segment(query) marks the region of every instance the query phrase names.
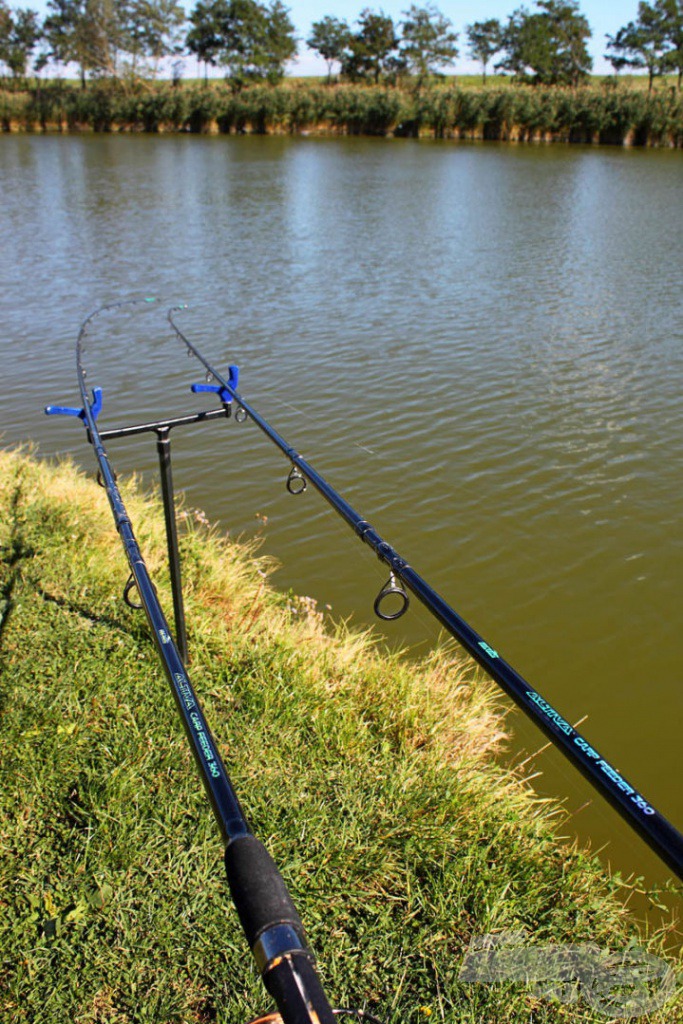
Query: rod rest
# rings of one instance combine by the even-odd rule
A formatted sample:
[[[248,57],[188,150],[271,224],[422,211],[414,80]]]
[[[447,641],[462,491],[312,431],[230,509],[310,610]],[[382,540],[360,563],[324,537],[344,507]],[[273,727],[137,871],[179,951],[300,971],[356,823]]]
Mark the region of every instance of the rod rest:
[[[79,408],[48,405],[44,409],[46,415],[65,415],[77,417],[85,421],[86,417],[85,408]],[[97,420],[103,404],[102,391],[101,387],[93,387],[93,403],[89,406],[94,420]]]
[[[194,393],[201,393],[205,392],[217,394],[224,405],[228,405],[233,401],[233,396],[229,390],[222,385],[214,385],[207,383],[196,383],[191,385],[190,390]],[[239,381],[239,367],[232,364],[229,368],[228,384],[230,388],[236,389]]]

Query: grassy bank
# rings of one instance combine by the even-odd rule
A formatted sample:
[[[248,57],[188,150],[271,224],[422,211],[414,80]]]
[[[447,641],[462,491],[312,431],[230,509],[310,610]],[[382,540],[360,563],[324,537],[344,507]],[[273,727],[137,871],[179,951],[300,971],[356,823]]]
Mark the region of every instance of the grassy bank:
[[[668,87],[661,87],[649,95],[639,87],[534,88],[527,86],[458,87],[447,83],[418,92],[408,89],[351,85],[326,86],[298,81],[275,86],[255,86],[234,94],[224,82],[174,88],[168,83],[129,85],[107,82],[91,85],[84,91],[69,83],[53,83],[25,92],[0,91],[0,125],[4,131],[131,131],[296,133],[305,132],[528,141],[532,140],[683,147],[683,95]]]
[[[267,583],[268,564],[249,549],[211,534],[189,513],[182,538],[193,679],[248,815],[280,865],[304,919],[334,1004],[371,1007],[385,1022],[542,1023],[601,1020],[583,1003],[567,1005],[534,996],[520,984],[478,985],[457,979],[471,937],[506,930],[527,930],[533,942],[591,943],[620,949],[639,938],[618,899],[619,881],[607,879],[595,859],[556,840],[560,810],[537,799],[522,778],[497,767],[492,755],[504,738],[493,689],[453,650],[443,650],[416,666],[382,654],[367,638],[324,624],[310,601],[276,593]],[[13,1024],[247,1021],[266,1005],[222,880],[221,845],[142,617],[121,603],[126,566],[103,490],[68,466],[51,467],[14,453],[0,451],[0,699],[3,747],[0,787],[1,1019]],[[157,504],[129,483],[123,490],[142,546],[167,608],[163,527]],[[677,1009],[671,1006],[642,1020],[672,1022]]]

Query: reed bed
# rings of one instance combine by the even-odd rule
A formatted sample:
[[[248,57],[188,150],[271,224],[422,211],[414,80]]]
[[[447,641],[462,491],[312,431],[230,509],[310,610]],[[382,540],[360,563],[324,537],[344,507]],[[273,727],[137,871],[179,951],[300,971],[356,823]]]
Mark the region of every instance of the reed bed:
[[[235,93],[224,82],[174,87],[167,83],[130,85],[102,81],[82,90],[66,83],[55,83],[24,92],[0,91],[0,125],[6,131],[124,131],[209,133],[313,133],[482,139],[512,141],[555,141],[604,144],[683,147],[683,95],[671,87],[662,87],[650,94],[639,88],[602,86],[576,89],[493,86],[485,88],[459,87],[446,83],[419,91],[384,86],[334,85],[286,83],[276,87],[257,85]]]

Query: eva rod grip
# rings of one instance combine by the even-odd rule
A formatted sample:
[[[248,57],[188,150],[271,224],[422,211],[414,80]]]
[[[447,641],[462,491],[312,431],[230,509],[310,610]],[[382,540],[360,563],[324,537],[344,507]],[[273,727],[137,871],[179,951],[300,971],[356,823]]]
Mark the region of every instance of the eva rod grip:
[[[228,883],[233,900],[250,948],[254,949],[256,941],[265,930],[284,924],[292,927],[305,946],[305,930],[278,869],[264,845],[252,834],[233,839],[228,845],[225,852],[225,864]]]

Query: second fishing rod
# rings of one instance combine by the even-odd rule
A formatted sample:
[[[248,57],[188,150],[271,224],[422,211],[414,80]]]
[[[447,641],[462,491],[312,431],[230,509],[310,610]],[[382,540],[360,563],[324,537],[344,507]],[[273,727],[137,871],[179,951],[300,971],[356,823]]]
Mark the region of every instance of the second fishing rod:
[[[47,414],[76,416],[83,421],[97,461],[99,479],[105,490],[137,591],[151,630],[152,639],[170,685],[194,758],[220,829],[225,848],[224,861],[229,888],[243,930],[265,986],[277,1004],[283,1024],[335,1024],[335,1018],[319,978],[302,923],[281,874],[263,843],[253,834],[217,748],[186,667],[173,637],[139,546],[107,452],[96,420],[102,406],[102,388],[93,388],[93,402],[89,397],[83,360],[84,342],[93,320],[109,311],[154,299],[115,302],[97,310],[82,323],[76,346],[76,362],[82,409],[48,405]]]
[[[388,568],[391,575],[374,605],[381,618],[397,618],[407,607],[409,590],[501,687],[505,692],[620,814],[666,864],[683,880],[683,835],[535,689],[423,579],[393,547],[276,431],[236,389],[237,375],[232,367],[228,380],[208,361],[177,324],[177,315],[189,307],[182,305],[169,310],[168,319],[175,334],[198,360],[216,384],[193,384],[192,391],[214,391],[222,402],[236,401],[237,407],[236,420],[250,418],[292,464],[287,488],[294,493],[301,493],[309,482]],[[383,601],[389,596],[400,601],[399,609],[392,614],[383,614]]]

